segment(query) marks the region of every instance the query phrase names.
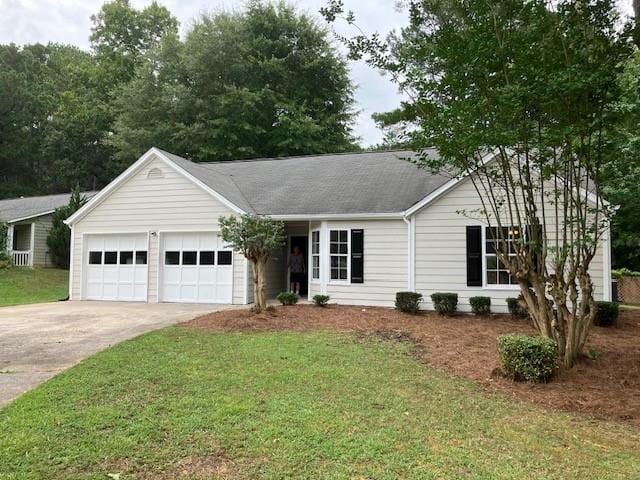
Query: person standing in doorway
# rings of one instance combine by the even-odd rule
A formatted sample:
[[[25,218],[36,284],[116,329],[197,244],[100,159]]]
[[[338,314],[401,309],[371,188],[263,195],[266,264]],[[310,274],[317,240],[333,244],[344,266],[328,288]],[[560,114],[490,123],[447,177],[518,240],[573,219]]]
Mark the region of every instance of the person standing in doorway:
[[[301,253],[299,246],[293,246],[293,251],[290,256],[288,264],[290,275],[291,290],[293,293],[300,294],[301,285],[304,281],[306,273],[306,266],[304,257]]]

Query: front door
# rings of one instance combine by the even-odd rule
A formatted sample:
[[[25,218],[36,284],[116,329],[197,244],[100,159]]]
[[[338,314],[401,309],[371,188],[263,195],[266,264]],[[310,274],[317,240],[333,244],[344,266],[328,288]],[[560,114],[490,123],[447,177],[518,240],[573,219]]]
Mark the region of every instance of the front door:
[[[289,259],[293,251],[296,246],[300,249],[301,254],[305,260],[305,265],[307,269],[306,273],[302,282],[300,286],[300,295],[303,296],[307,295],[308,291],[308,270],[309,266],[308,257],[308,236],[291,236],[290,241],[288,259]],[[290,282],[287,288],[290,288]]]

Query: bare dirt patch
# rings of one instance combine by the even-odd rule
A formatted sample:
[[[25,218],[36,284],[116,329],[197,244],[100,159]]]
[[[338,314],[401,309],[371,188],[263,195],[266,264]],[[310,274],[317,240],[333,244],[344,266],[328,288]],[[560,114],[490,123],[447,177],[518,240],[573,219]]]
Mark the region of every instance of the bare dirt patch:
[[[390,339],[403,340],[409,339],[417,345],[416,354],[424,363],[482,383],[489,390],[502,392],[552,409],[583,413],[598,418],[615,420],[640,426],[640,310],[621,310],[618,327],[606,329],[594,326],[587,349],[596,353],[590,358],[585,357],[570,371],[561,373],[548,384],[517,383],[497,375],[496,336],[507,333],[535,333],[525,321],[506,315],[477,316],[461,315],[445,317],[432,313],[410,315],[383,308],[332,306],[323,309],[308,304],[275,308],[260,314],[255,314],[245,310],[222,311],[197,318],[183,325],[188,328],[224,331],[311,330],[319,329],[377,335]]]

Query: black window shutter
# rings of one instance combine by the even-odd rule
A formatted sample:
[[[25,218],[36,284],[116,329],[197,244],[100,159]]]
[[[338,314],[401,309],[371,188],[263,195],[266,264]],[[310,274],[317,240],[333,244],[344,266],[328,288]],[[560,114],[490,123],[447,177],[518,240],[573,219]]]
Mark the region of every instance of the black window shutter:
[[[364,269],[364,231],[361,229],[355,230],[351,230],[351,283],[363,283],[364,279],[363,277]]]
[[[467,286],[482,286],[482,235],[481,226],[466,226],[467,272]]]

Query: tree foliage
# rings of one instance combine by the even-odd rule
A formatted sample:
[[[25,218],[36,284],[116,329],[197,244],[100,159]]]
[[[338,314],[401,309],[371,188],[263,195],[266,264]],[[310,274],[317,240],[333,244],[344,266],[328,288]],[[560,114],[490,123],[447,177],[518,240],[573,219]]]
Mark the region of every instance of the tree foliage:
[[[254,286],[254,310],[259,313],[266,308],[265,285],[265,265],[272,256],[273,252],[283,247],[286,240],[284,233],[284,224],[278,221],[274,221],[266,217],[262,217],[249,214],[244,214],[240,216],[219,217],[219,222],[222,240],[236,251],[242,253],[245,258],[252,262]]]
[[[242,10],[203,15],[196,20],[183,40],[178,37],[178,22],[169,10],[155,2],[137,10],[128,0],[110,0],[92,18],[89,53],[65,44],[0,45],[0,198],[68,191],[78,183],[84,191],[103,187],[153,145],[164,148],[196,160],[229,159],[342,151],[355,148],[351,127],[354,116],[353,91],[346,64],[324,30],[308,16],[283,3],[249,2]]]
[[[173,35],[165,36],[160,49],[150,55],[133,80],[122,91],[117,101],[118,117],[112,142],[123,162],[135,158],[153,144],[199,161],[306,154],[342,151],[354,148],[351,126],[353,118],[353,89],[345,62],[328,39],[327,32],[306,15],[297,14],[294,8],[283,3],[273,4],[253,0],[244,10],[203,15],[195,21],[183,42]]]
[[[70,228],[63,222],[68,218],[86,203],[86,199],[77,186],[72,191],[68,205],[59,208],[54,211],[52,221],[53,224],[47,238],[47,243],[52,263],[57,267],[68,269],[70,264],[70,255],[71,233]]]
[[[417,163],[423,167],[470,178],[483,204],[477,211],[464,213],[482,219],[492,230],[498,258],[518,284],[534,324],[543,335],[556,340],[564,366],[570,367],[582,351],[595,315],[592,279],[588,271],[612,210],[602,202],[601,186],[607,163],[613,156],[611,136],[617,122],[616,102],[620,97],[618,76],[631,49],[612,0],[563,0],[552,2],[541,0],[423,0],[409,3],[410,25],[384,42],[377,36],[344,39],[354,59],[363,56],[372,64],[392,73],[410,99],[399,111],[387,116],[391,125],[398,119],[410,119],[415,127],[410,136],[418,147],[437,146],[440,158],[421,156]],[[323,12],[330,21],[344,14],[341,1],[335,0]],[[353,22],[353,15],[346,14],[347,21]]]

